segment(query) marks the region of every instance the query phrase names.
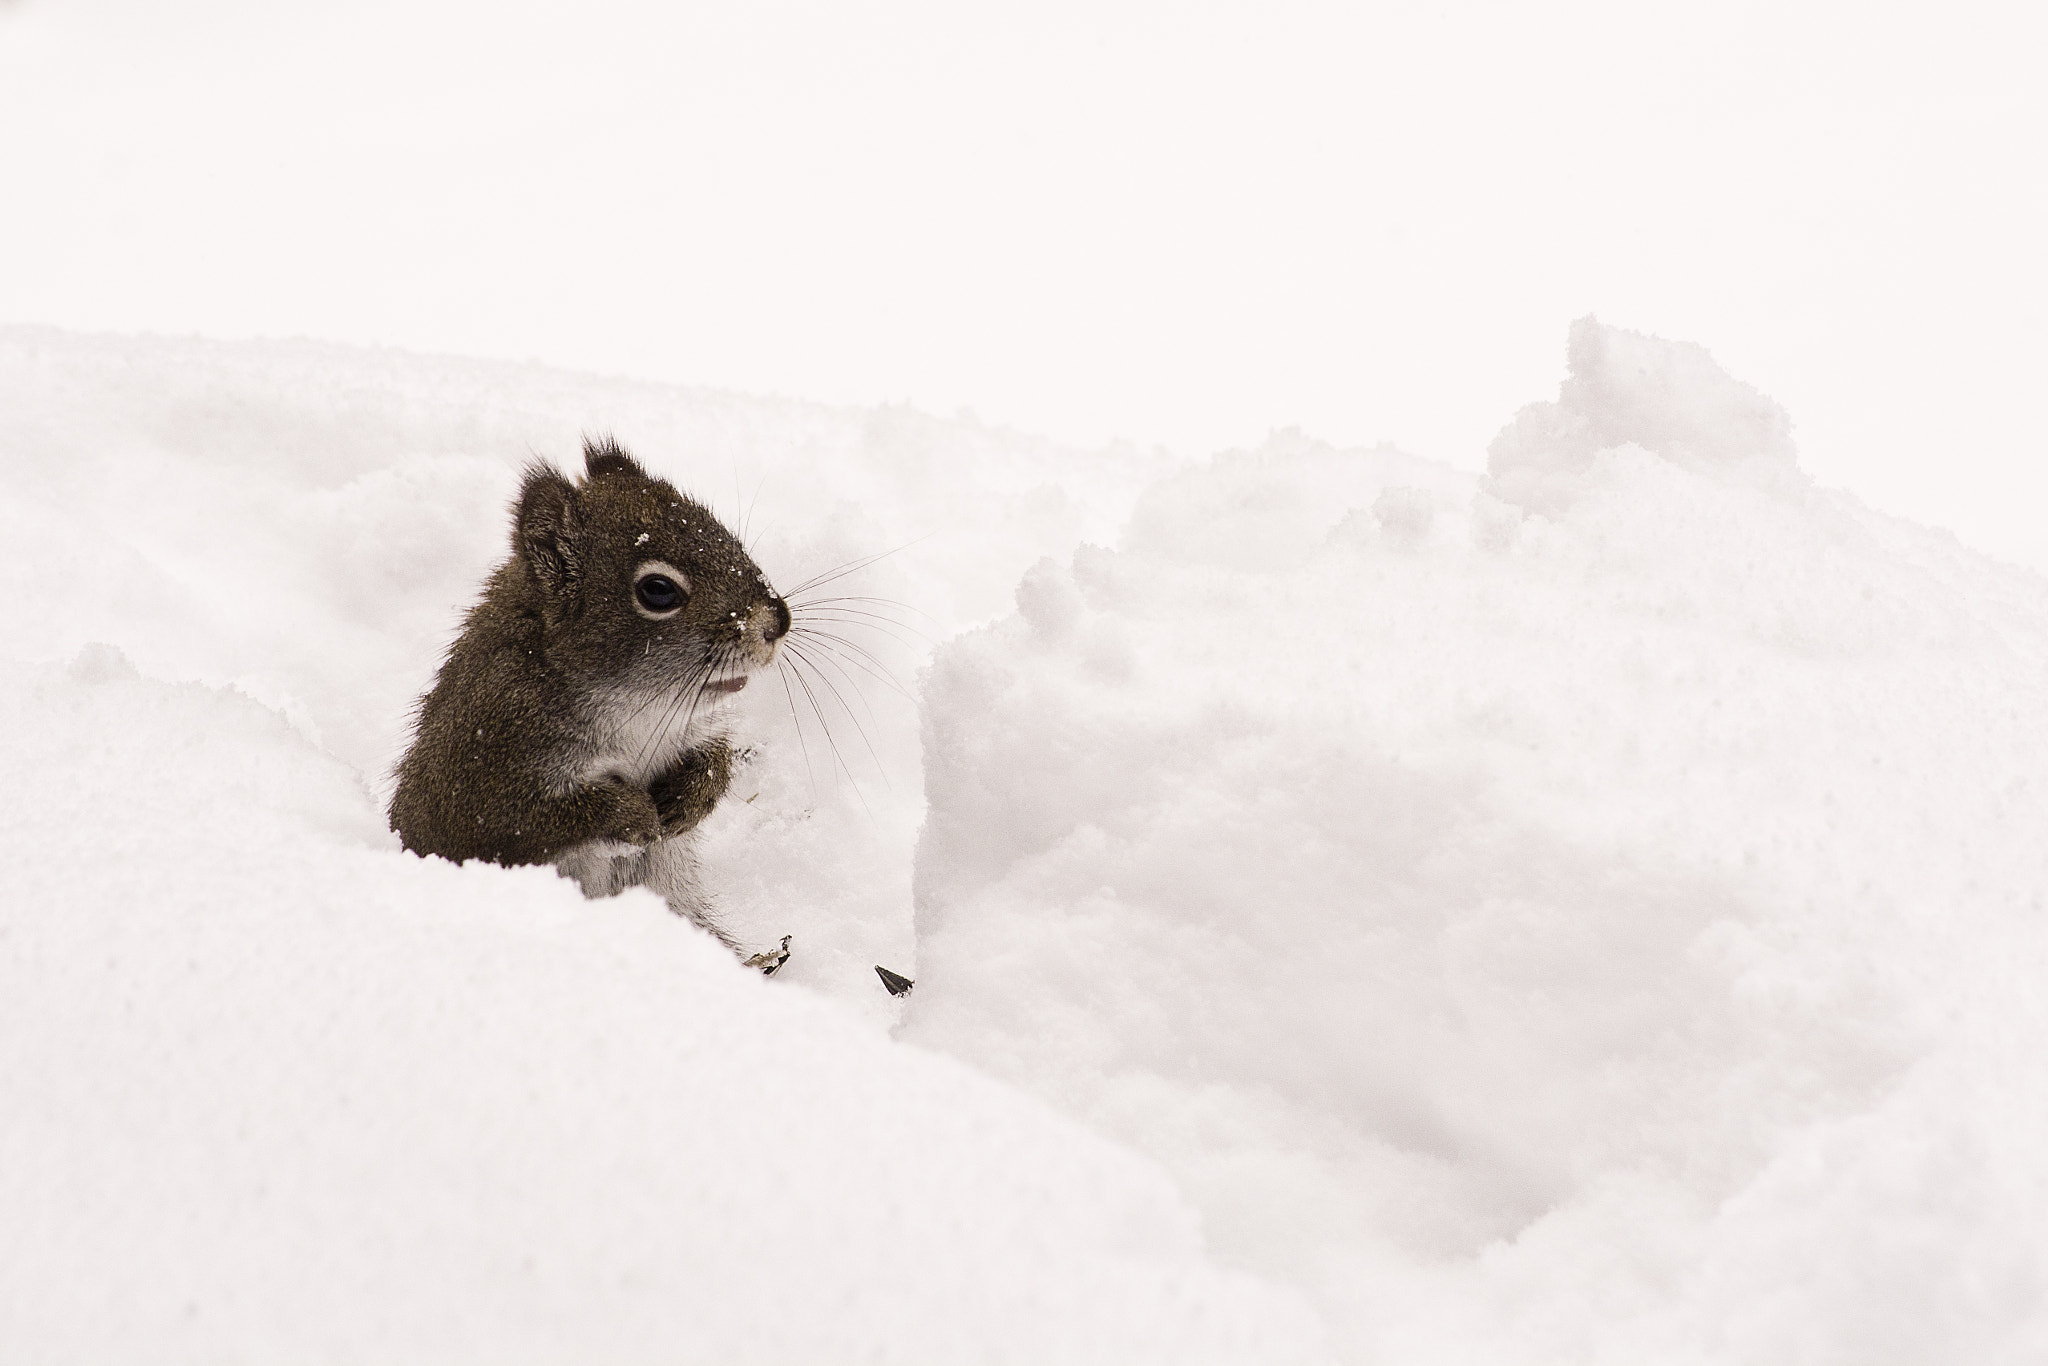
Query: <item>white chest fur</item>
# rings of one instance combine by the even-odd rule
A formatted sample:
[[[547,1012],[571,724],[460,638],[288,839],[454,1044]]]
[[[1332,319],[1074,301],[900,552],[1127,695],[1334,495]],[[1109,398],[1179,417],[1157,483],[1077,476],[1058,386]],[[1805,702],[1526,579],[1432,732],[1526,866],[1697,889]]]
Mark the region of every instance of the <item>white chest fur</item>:
[[[563,777],[566,786],[576,788],[611,776],[643,788],[672,766],[682,753],[726,733],[724,697],[672,692],[647,694],[609,693],[596,710],[597,719],[586,742]]]

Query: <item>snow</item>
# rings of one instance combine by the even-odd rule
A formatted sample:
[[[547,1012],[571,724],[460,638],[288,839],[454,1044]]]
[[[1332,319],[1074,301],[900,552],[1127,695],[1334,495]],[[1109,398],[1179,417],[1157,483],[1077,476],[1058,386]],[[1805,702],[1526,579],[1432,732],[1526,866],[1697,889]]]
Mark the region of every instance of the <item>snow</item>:
[[[2048,1353],[2048,1008],[2048,584],[1809,481],[1783,409],[1691,347],[1586,321],[1573,325],[1560,395],[1512,416],[1479,476],[1384,448],[1336,449],[1295,431],[1196,463],[1129,446],[1084,450],[904,408],[846,409],[388,351],[0,330],[5,750],[0,999],[0,1345],[10,1357],[830,1360],[2029,1361]],[[409,707],[505,537],[504,505],[527,458],[568,459],[582,430],[606,430],[729,517],[779,586],[882,555],[809,596],[845,641],[790,686],[740,695],[753,762],[705,829],[707,873],[734,931],[758,948],[795,936],[789,965],[764,981],[642,891],[589,903],[549,870],[456,866],[403,853],[380,813]],[[901,1001],[877,983],[876,963],[917,981]]]
[[[1017,616],[942,646],[926,689],[927,823],[917,860],[921,984],[905,1030],[1044,1095],[1168,1163],[1204,1210],[1212,1240],[1232,1261],[1312,1286],[1348,1340],[1399,1358],[1506,1360],[1990,1360],[2038,1356],[2048,1117],[2040,1058],[2048,813],[2048,598],[2039,582],[1807,486],[1792,470],[1785,415],[1692,347],[1576,324],[1560,401],[1525,409],[1495,445],[1490,479],[1467,479],[1387,451],[1341,452],[1290,436],[1163,480],[1145,492],[1119,545],[1040,563],[1019,587]]]

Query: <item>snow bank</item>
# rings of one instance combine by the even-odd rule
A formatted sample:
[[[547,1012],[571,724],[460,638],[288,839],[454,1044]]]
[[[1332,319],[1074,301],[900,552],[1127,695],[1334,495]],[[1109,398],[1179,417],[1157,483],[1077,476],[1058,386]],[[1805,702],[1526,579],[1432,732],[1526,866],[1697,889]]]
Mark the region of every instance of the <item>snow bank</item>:
[[[1265,1323],[1288,1304],[1203,1266],[1195,1223],[1163,1176],[957,1066],[877,1039],[831,1006],[758,978],[643,894],[591,905],[549,871],[457,867],[395,853],[357,776],[305,744],[276,714],[230,691],[144,679],[112,646],[89,647],[68,670],[11,668],[1,688],[15,724],[1,741],[11,782],[1,837],[10,870],[0,1005],[1,1283],[9,1358],[646,1360],[1253,1359],[1302,1347]]]
[[[1398,1360],[2033,1360],[2048,1350],[2048,1090],[2042,982],[2048,980],[2048,594],[2039,580],[1810,488],[1796,472],[1784,413],[1691,348],[1586,321],[1575,325],[1561,400],[1523,411],[1495,444],[1489,477],[1472,479],[1386,451],[1337,451],[1291,434],[1153,484],[1117,545],[1043,561],[1020,582],[1015,616],[945,645],[925,688],[926,821],[916,875],[921,982],[903,1031],[1017,1082],[1164,1160],[1196,1198],[1220,1253],[1312,1288],[1354,1353]]]
[[[784,971],[887,1024],[895,1011],[874,1001],[872,964],[912,962],[908,853],[923,812],[912,686],[928,642],[1007,612],[1016,577],[1045,552],[1112,535],[1140,485],[1170,458],[1125,447],[1082,452],[964,420],[944,421],[901,408],[858,411],[574,375],[548,369],[297,342],[241,344],[96,337],[0,328],[0,441],[10,485],[0,504],[0,586],[10,618],[8,649],[22,659],[64,661],[92,640],[116,643],[150,677],[230,684],[284,713],[307,738],[360,774],[382,801],[409,715],[485,573],[506,553],[506,505],[529,456],[568,460],[585,431],[613,430],[637,453],[748,532],[758,560],[785,587],[867,556],[881,560],[818,591],[877,599],[849,605],[877,626],[840,625],[855,647],[807,672],[815,696],[763,687],[745,696],[765,761],[749,774],[752,804],[730,804],[706,833],[729,920],[763,944],[793,932],[807,950]]]
[[[1569,371],[1557,401],[1530,404],[1493,440],[1488,471],[1498,482],[1535,469],[1581,470],[1601,451],[1633,443],[1673,462],[1696,468],[1761,463],[1785,468],[1797,464],[1789,414],[1769,397],[1721,370],[1704,347],[1609,327],[1588,316],[1571,326],[1567,351]]]
[[[548,870],[459,867],[402,853],[384,827],[378,794],[408,693],[425,683],[443,632],[503,536],[501,504],[525,449],[519,409],[495,407],[490,382],[532,404],[631,409],[594,382],[563,403],[544,377],[311,349],[117,343],[12,333],[0,357],[8,403],[5,584],[0,919],[0,1355],[9,1359],[842,1360],[1258,1360],[1314,1357],[1319,1325],[1297,1296],[1209,1266],[1194,1215],[1163,1171],[952,1061],[890,1043],[873,1018],[889,1001],[861,962],[863,1015],[802,986],[801,970],[852,1000],[834,965],[889,929],[865,922],[857,890],[839,940],[800,931],[791,980],[762,981],[645,893],[590,904]],[[919,423],[738,403],[692,414],[824,429],[858,454],[865,421],[899,465]],[[750,845],[744,821],[725,832],[790,904],[832,870],[793,870],[772,829],[804,814],[778,806]],[[817,827],[860,820],[858,802],[827,787],[808,801]],[[556,411],[527,423],[544,449],[575,422]],[[872,820],[845,847],[879,842]]]
[[[1481,478],[1383,449],[1341,452],[1294,433],[1190,467],[1154,450],[1083,451],[896,408],[864,412],[310,343],[215,344],[0,330],[0,641],[6,773],[0,986],[0,1356],[1285,1360],[1298,1358],[1468,1361],[2026,1361],[2048,1354],[2048,1081],[2048,851],[2048,594],[2040,580],[1810,486],[1780,409],[1688,346],[1578,323],[1561,396],[1515,417]],[[884,619],[786,695],[749,688],[744,722],[762,754],[706,829],[710,880],[744,938],[796,935],[797,957],[764,983],[642,893],[590,904],[548,871],[456,867],[399,852],[379,814],[406,713],[504,536],[503,506],[529,453],[566,457],[582,430],[608,430],[732,519],[778,584],[903,547],[819,593]],[[906,1003],[879,990],[875,962],[918,979]]]

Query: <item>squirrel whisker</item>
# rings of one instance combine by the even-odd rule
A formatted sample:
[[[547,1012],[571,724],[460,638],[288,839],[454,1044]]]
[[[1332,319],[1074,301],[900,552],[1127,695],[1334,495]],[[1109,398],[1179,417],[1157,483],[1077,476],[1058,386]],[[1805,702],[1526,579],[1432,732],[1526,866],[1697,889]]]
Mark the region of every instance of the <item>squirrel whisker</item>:
[[[854,666],[906,700],[915,704],[916,699],[886,668],[880,659],[864,647],[846,638],[808,628],[794,628],[791,633],[792,640],[799,637]]]
[[[869,810],[858,780],[844,759],[816,693],[805,675],[802,656],[795,651],[790,651],[788,675],[794,678],[799,689],[803,691],[825,737],[828,747],[837,767],[834,771],[835,786],[838,773],[843,772],[856,797],[861,803],[864,810]],[[843,699],[836,699],[844,708]],[[820,674],[820,683],[826,682]],[[859,729],[857,717],[854,724]]]
[[[825,672],[820,662],[805,654],[799,646],[792,644],[788,646],[793,657],[800,662],[800,666],[807,666],[816,674],[821,685],[825,687],[856,728],[883,778],[884,784],[888,783],[886,770],[865,729],[837,686]],[[852,679],[836,661],[830,661],[840,670],[868,710],[870,721],[879,723],[866,699]]]
[[[785,601],[867,567],[929,539],[932,532],[890,549],[845,562],[797,585],[784,595]]]
[[[887,638],[893,643],[912,649],[934,646],[936,642],[913,628],[870,614],[848,609],[835,608],[822,611],[811,609],[797,615],[803,624],[824,623],[873,631]]]

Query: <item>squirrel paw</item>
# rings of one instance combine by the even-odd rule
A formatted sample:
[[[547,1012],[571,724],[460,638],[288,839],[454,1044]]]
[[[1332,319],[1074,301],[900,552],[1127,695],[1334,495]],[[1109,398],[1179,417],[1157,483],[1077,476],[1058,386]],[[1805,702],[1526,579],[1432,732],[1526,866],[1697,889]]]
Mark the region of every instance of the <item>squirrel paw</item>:
[[[599,790],[603,804],[603,829],[606,836],[643,848],[662,838],[664,831],[662,819],[653,799],[646,791],[614,777],[602,784]]]
[[[650,793],[660,814],[664,832],[669,835],[680,834],[696,826],[707,816],[730,785],[735,756],[723,740],[715,740],[697,749],[686,753],[677,765],[650,784]]]

